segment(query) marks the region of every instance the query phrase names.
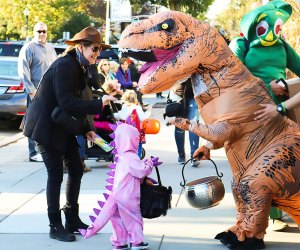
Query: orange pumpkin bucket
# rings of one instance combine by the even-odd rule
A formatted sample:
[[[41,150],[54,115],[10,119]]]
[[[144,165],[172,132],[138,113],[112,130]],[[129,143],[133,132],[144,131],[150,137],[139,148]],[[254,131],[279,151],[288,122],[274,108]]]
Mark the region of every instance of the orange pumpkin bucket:
[[[153,119],[145,119],[142,123],[142,129],[145,134],[157,134],[160,130],[160,122],[158,120],[151,118]]]

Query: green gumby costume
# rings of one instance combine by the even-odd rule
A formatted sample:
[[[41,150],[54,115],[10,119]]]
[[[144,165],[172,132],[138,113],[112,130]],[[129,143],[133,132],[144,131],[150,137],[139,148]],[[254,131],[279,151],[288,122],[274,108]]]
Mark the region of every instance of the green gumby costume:
[[[300,57],[290,45],[286,42],[284,43],[279,37],[282,25],[288,20],[292,12],[292,6],[284,1],[275,0],[253,10],[245,15],[242,19],[240,25],[241,32],[245,36],[233,39],[229,46],[235,54],[245,65],[251,72],[251,73],[264,81],[273,99],[276,104],[280,103],[282,100],[274,95],[269,84],[272,80],[281,78],[286,79],[285,69],[287,68],[300,77]],[[249,49],[246,48],[244,39],[248,39]]]
[[[286,68],[289,69],[299,77],[300,75],[300,57],[290,45],[286,42],[284,43],[279,37],[282,25],[288,20],[292,13],[292,6],[284,1],[275,0],[253,10],[246,14],[242,19],[240,25],[241,32],[245,36],[233,39],[229,46],[234,53],[245,65],[251,72],[251,73],[264,81],[275,103],[278,104],[282,101],[280,97],[276,97],[271,89],[270,83],[272,80],[281,78],[286,79]],[[272,207],[270,211],[270,219],[278,219],[282,218],[282,211],[276,208]],[[246,48],[245,38],[247,40],[248,48]]]

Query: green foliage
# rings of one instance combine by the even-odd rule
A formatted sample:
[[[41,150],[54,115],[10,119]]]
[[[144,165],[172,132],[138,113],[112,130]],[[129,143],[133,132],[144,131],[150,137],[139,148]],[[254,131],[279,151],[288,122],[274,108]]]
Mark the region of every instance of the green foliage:
[[[0,39],[23,40],[26,38],[26,20],[24,13],[25,7],[29,10],[27,34],[31,37],[33,36],[32,32],[34,24],[39,21],[42,21],[46,23],[48,27],[48,40],[56,41],[57,39],[62,38],[63,31],[70,31],[71,34],[75,34],[82,28],[94,23],[96,28],[99,28],[103,23],[103,18],[105,18],[105,12],[106,4],[101,0],[42,0],[44,1],[36,0],[2,0],[0,3]]]
[[[151,4],[156,4],[168,7],[172,10],[180,11],[191,14],[193,17],[202,19],[208,8],[212,3],[214,0],[162,0],[153,0],[149,2],[153,3]],[[131,4],[138,6],[138,5],[142,6],[144,3],[149,1],[150,0],[130,0]]]

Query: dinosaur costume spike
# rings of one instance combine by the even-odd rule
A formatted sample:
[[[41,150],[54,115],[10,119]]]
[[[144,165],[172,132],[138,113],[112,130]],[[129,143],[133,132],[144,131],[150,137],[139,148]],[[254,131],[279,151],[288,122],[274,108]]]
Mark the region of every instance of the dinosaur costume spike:
[[[110,128],[114,131],[116,130],[117,126],[118,125],[113,124],[109,124]]]
[[[115,134],[113,133],[112,132],[109,136],[113,139],[115,139]]]
[[[115,171],[111,171],[106,174],[113,177],[115,176]]]
[[[89,217],[93,224],[94,222],[96,219],[96,218],[97,217],[93,216],[90,215]]]
[[[113,164],[108,165],[109,168],[114,169],[116,168],[116,164],[115,163],[111,163]]]
[[[179,117],[169,122],[180,128],[194,133],[208,141],[207,146],[200,147],[194,154],[205,153],[205,157],[209,157],[209,150],[224,147],[233,173],[232,190],[235,200],[237,212],[237,219],[236,224],[227,229],[242,243],[241,250],[249,238],[263,239],[266,231],[271,204],[283,210],[291,216],[300,228],[300,130],[299,126],[284,116],[277,116],[269,126],[262,126],[254,120],[254,112],[261,108],[260,104],[273,104],[272,99],[264,83],[258,78],[253,76],[247,68],[233,54],[219,32],[208,24],[183,13],[174,11],[165,11],[151,16],[137,23],[130,24],[122,33],[119,43],[120,50],[126,51],[128,55],[136,59],[147,60],[140,70],[141,75],[138,85],[142,93],[156,93],[168,90],[176,83],[183,82],[188,78],[192,80],[194,95],[205,124],[198,123]],[[284,1],[271,1],[276,5],[285,6]],[[260,27],[266,30],[269,26],[263,25]]]
[[[98,214],[102,211],[100,209],[94,208],[93,209],[93,210],[96,215],[100,215]]]
[[[108,185],[104,187],[109,191],[112,191],[113,187],[113,185]]]
[[[113,184],[114,180],[114,178],[109,178],[105,180],[110,184]]]
[[[101,201],[98,201],[99,206],[102,208],[104,206],[105,202]]]
[[[106,201],[108,199],[109,195],[110,194],[104,193],[103,194],[103,195]]]
[[[109,146],[114,147],[116,146],[114,141],[111,141],[109,144]]]

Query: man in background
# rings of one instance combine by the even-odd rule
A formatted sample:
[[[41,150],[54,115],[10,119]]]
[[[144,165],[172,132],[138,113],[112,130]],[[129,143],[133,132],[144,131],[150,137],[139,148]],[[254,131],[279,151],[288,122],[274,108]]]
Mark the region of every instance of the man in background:
[[[23,46],[20,52],[18,60],[18,74],[25,87],[27,95],[27,109],[30,104],[36,93],[38,85],[43,75],[52,63],[56,60],[57,56],[54,48],[51,44],[47,43],[47,25],[42,22],[37,22],[34,27],[34,36],[33,40]],[[28,138],[29,154],[29,161],[36,162],[43,162],[41,155],[37,152],[35,143],[32,139]]]

